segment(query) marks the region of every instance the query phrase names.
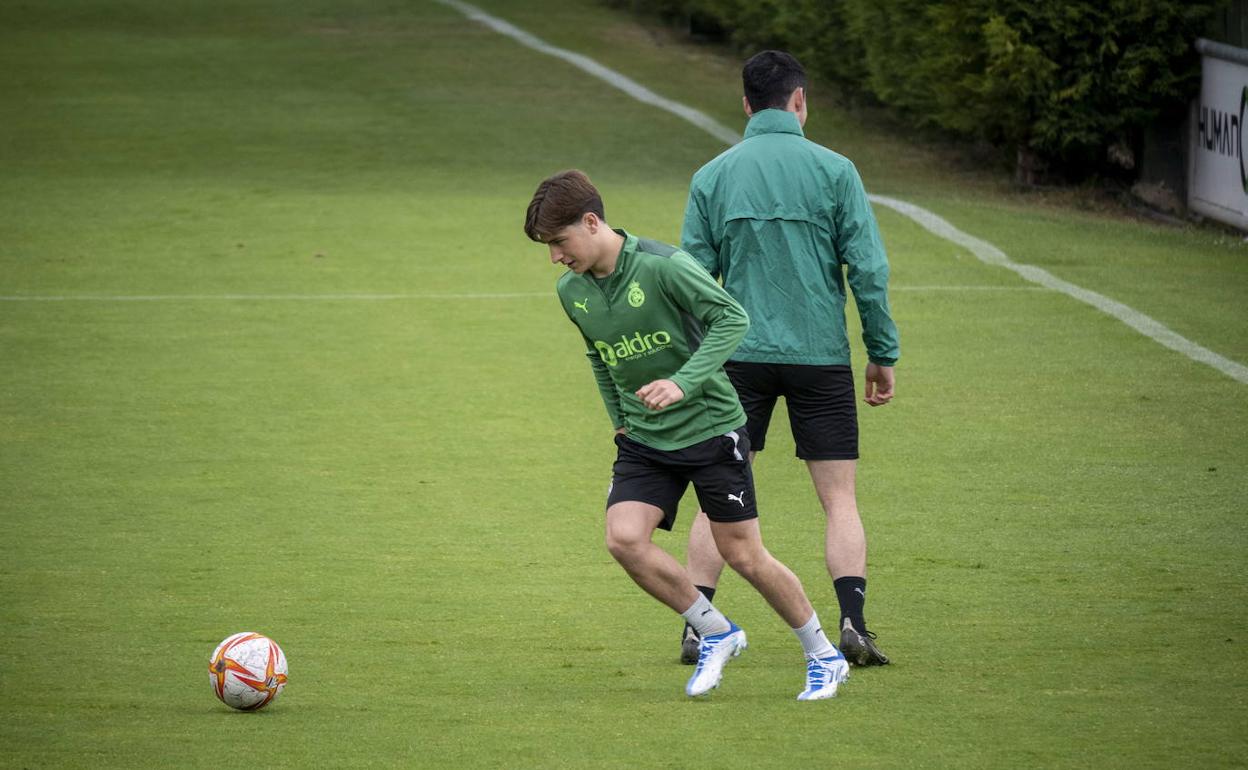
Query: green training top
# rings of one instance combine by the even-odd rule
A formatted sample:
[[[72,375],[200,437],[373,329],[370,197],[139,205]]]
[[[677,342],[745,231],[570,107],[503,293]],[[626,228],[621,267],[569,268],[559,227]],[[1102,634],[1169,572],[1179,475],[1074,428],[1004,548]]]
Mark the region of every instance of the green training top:
[[[654,448],[670,452],[744,426],[745,414],[722,366],[748,330],[749,320],[741,306],[689,255],[670,246],[615,230],[625,238],[614,272],[602,280],[569,271],[560,277],[556,289],[565,312],[582,333],[597,383],[614,427],[626,427],[632,439]],[[672,379],[686,395],[679,401],[658,411],[647,409],[634,392],[657,379]]]
[[[743,140],[702,167],[692,179],[682,233],[682,247],[714,275],[748,312],[752,326],[731,360],[750,362],[827,365],[851,363],[845,320],[846,293],[842,265],[852,289],[863,327],[863,339],[871,362],[892,366],[899,357],[898,333],[890,314],[887,293],[889,267],[878,228],[857,169],[848,159],[805,138],[795,113],[769,108],[752,115]]]

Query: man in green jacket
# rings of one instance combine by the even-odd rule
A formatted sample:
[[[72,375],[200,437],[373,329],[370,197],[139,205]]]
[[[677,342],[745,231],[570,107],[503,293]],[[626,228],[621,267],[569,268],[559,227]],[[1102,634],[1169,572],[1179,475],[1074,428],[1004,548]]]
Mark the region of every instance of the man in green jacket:
[[[805,460],[827,519],[825,558],[840,604],[840,647],[855,665],[884,665],[890,661],[876,646],[863,618],[866,593],[866,542],[855,494],[858,431],[849,343],[845,325],[846,279],[853,290],[869,360],[865,373],[865,402],[872,407],[886,404],[894,397],[894,367],[900,351],[887,297],[888,262],[862,181],[850,160],[803,137],[807,108],[805,71],[793,56],[779,51],[765,51],[751,58],[743,68],[744,108],[749,120],[743,140],[702,167],[692,179],[682,233],[682,248],[700,262],[743,305],[753,324],[725,367],[748,415],[747,429],[755,451],[762,451],[776,398],[785,397],[798,457]],[[689,575],[705,596],[712,598],[723,564],[701,515],[691,528]],[[688,663],[697,631],[686,626],[681,658]]]
[[[807,658],[806,686],[798,700],[831,698],[848,675],[848,663],[826,636],[798,578],[765,549],[759,532],[743,410],[721,366],[743,337],[749,324],[745,311],[687,253],[608,227],[599,193],[582,172],[569,170],[541,182],[527,210],[525,232],[531,239],[549,246],[551,262],[569,268],[558,280],[557,293],[567,317],[580,329],[599,389],[616,434],[617,455],[606,510],[607,549],[642,589],[680,614],[701,635],[697,666],[686,686],[688,696],[699,696],[718,686],[724,665],[746,647],[746,635],[700,594],[678,562],[651,540],[656,528],[671,530],[681,497],[691,482],[708,520],[708,531],[728,564],[754,586],[796,633]]]

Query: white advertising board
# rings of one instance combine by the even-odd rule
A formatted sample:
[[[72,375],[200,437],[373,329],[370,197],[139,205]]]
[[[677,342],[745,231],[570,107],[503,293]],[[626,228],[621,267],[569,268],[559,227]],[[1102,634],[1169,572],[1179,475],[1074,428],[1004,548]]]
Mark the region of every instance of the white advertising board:
[[[1188,206],[1194,211],[1248,231],[1248,165],[1244,157],[1244,121],[1248,113],[1248,50],[1201,40],[1196,45],[1202,56],[1202,84],[1200,98],[1194,105],[1191,130]]]

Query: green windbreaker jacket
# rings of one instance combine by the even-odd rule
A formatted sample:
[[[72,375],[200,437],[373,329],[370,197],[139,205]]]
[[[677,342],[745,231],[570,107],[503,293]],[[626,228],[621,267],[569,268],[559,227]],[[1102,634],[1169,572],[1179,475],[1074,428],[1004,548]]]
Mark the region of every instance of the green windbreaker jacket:
[[[682,233],[682,248],[700,262],[743,305],[751,321],[749,332],[730,359],[747,362],[829,365],[851,363],[845,320],[846,277],[855,297],[870,361],[891,367],[899,357],[898,333],[889,310],[887,291],[889,268],[877,225],[858,172],[848,159],[805,138],[795,113],[770,108],[753,114],[743,140],[702,167],[692,179]]]

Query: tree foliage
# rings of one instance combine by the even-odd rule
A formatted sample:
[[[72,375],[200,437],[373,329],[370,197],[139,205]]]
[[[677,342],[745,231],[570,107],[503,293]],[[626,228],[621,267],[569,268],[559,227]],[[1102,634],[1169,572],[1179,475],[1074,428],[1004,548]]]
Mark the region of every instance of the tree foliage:
[[[1145,126],[1163,116],[1178,114],[1198,88],[1199,64],[1192,44],[1225,0],[828,0],[613,0],[617,3],[674,17],[711,19],[746,53],[768,47],[787,49],[803,61],[816,80],[836,86],[844,95],[874,98],[915,122],[990,142],[1075,177],[1104,170],[1109,164],[1129,165]]]

